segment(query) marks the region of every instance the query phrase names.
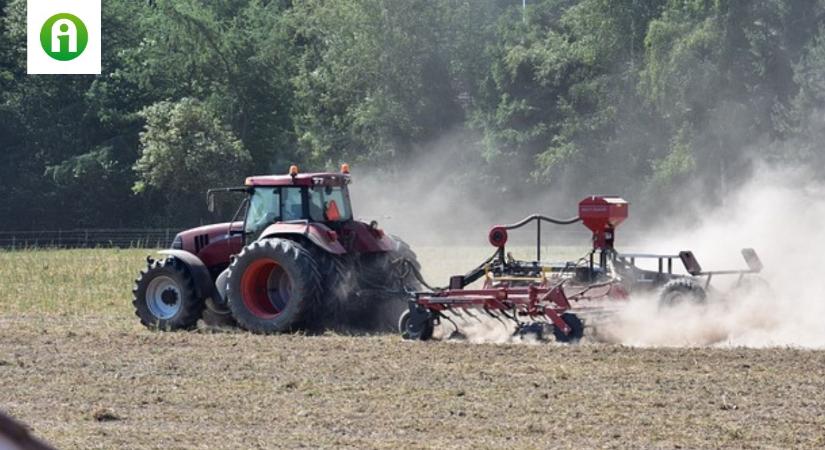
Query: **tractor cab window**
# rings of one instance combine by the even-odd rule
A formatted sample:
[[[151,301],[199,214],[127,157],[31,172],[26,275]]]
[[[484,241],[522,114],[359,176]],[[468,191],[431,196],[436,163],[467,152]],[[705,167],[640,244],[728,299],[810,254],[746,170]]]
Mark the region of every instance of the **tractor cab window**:
[[[264,228],[280,219],[280,188],[275,188],[257,187],[254,191],[249,200],[248,210],[246,218],[245,232],[249,234],[256,235],[261,232]]]
[[[283,220],[286,221],[305,219],[303,208],[303,202],[301,188],[294,187],[283,188]]]
[[[341,222],[349,220],[352,218],[349,202],[349,197],[345,187],[339,186],[313,186],[309,192],[309,209],[310,217],[313,221],[326,222]]]

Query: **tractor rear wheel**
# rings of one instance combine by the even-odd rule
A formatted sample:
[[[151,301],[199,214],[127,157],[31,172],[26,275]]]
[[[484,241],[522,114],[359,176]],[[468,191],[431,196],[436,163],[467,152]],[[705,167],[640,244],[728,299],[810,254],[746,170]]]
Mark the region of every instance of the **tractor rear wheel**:
[[[705,303],[706,299],[706,292],[704,288],[691,278],[680,278],[671,280],[665,284],[659,296],[659,308],[666,308],[674,307],[686,304],[697,305],[701,305]]]
[[[257,333],[265,334],[287,332],[303,329],[311,324],[313,314],[322,298],[322,279],[317,262],[310,252],[297,242],[291,240],[278,238],[270,238],[257,241],[245,247],[230,265],[227,281],[228,304],[234,318],[242,328]]]
[[[345,333],[354,329],[358,330],[357,324],[360,323],[360,314],[363,308],[355,291],[357,286],[353,258],[329,254],[317,247],[310,247],[317,260],[323,281],[324,297],[323,302],[316,305],[311,331],[318,332],[329,329]]]
[[[362,255],[360,259],[360,271],[358,275],[358,285],[362,298],[358,305],[362,310],[360,323],[361,327],[371,331],[386,332],[392,332],[396,330],[402,314],[408,310],[408,297],[405,290],[419,290],[421,286],[414,272],[420,271],[420,265],[415,254],[407,243],[395,236],[390,236],[396,242],[396,249],[389,252]]]
[[[194,328],[204,309],[204,300],[198,297],[195,290],[193,280],[185,264],[176,258],[168,258],[161,260],[149,260],[147,269],[142,271],[134,286],[133,293],[133,304],[136,314],[147,328],[168,331]]]

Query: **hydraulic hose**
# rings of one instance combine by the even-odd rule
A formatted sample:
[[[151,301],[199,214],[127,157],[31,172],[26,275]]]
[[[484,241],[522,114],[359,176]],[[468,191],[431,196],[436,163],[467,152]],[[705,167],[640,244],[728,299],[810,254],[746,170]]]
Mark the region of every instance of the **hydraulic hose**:
[[[534,214],[527,217],[516,223],[507,225],[502,225],[499,227],[509,230],[517,229],[535,220],[539,221],[543,221],[559,225],[568,225],[576,223],[581,221],[580,217],[575,217],[567,219],[558,219],[552,218],[538,214]]]

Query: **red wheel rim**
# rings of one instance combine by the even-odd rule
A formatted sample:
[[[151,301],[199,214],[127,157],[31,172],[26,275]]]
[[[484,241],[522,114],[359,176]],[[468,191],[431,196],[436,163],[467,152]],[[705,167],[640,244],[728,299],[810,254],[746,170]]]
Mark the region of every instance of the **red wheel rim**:
[[[286,307],[291,297],[291,280],[282,266],[272,259],[260,259],[255,261],[245,270],[241,280],[241,286],[243,302],[247,309],[257,317],[264,319],[271,319],[277,317]]]

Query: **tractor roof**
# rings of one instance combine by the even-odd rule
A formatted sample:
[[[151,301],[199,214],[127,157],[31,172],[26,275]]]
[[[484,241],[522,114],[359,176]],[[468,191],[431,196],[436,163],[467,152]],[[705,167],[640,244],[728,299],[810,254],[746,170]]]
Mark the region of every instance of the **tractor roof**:
[[[324,172],[322,173],[297,173],[294,175],[273,175],[251,176],[246,178],[245,183],[246,186],[311,186],[315,185],[334,186],[340,186],[349,184],[350,180],[349,174],[345,173],[338,173]]]

